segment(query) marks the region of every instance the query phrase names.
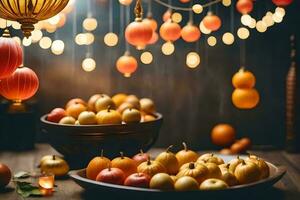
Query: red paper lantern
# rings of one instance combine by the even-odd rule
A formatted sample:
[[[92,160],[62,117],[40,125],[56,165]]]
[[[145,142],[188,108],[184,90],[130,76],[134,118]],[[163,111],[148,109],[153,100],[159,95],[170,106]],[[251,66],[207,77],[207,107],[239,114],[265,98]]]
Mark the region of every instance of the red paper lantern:
[[[132,56],[129,55],[131,54],[127,51],[125,54],[118,59],[116,65],[117,69],[120,73],[124,74],[125,77],[130,77],[132,73],[133,73],[137,70],[138,64],[136,59]]]
[[[162,17],[164,22],[169,21],[167,20],[171,19],[172,14],[172,10],[168,9],[163,15],[163,17]]]
[[[7,30],[6,29],[3,35],[0,39],[0,79],[3,79],[8,77],[12,75],[12,74],[17,68],[17,67],[21,65],[23,61],[23,54],[22,49],[18,43],[10,37],[9,31]]]
[[[250,13],[253,9],[253,1],[251,0],[238,0],[236,4],[236,9],[242,14],[246,14]]]
[[[272,0],[273,3],[277,6],[281,6],[282,7],[290,5],[293,1],[294,0]]]
[[[157,33],[155,32],[154,31],[151,39],[148,43],[149,45],[154,44],[158,41],[159,37]]]
[[[181,31],[181,36],[184,41],[189,42],[194,42],[196,41],[200,38],[201,34],[201,33],[198,27],[190,23],[188,23]]]
[[[175,41],[180,38],[181,34],[181,28],[178,24],[173,22],[170,20],[168,20],[161,25],[160,30],[160,36],[166,41]]]
[[[36,93],[39,86],[39,80],[37,76],[34,71],[26,67],[19,67],[11,76],[7,78],[0,81],[0,94],[6,98],[10,100],[16,101],[20,101],[25,100],[30,98]]]
[[[221,27],[222,23],[220,18],[212,13],[213,12],[208,12],[206,16],[204,17],[203,22],[204,26],[208,29],[212,31],[216,31],[217,30]]]
[[[152,30],[155,31],[156,31],[158,26],[156,20],[151,17],[146,17],[148,18],[143,19],[143,22],[149,25],[150,27],[151,25]]]
[[[190,0],[180,0],[181,3],[186,3],[190,2]]]

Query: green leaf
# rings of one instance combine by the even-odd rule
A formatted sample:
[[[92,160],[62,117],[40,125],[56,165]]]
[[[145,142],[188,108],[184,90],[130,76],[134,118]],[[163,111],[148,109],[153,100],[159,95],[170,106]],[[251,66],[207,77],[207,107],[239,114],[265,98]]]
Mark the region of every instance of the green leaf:
[[[30,173],[25,171],[19,171],[21,172],[16,172],[18,173],[14,174],[13,178],[16,179],[21,179],[30,177]]]
[[[31,196],[41,196],[42,194],[40,190],[39,191],[39,187],[35,186],[28,182],[24,182],[16,181],[16,189],[17,193],[23,197],[24,198]]]

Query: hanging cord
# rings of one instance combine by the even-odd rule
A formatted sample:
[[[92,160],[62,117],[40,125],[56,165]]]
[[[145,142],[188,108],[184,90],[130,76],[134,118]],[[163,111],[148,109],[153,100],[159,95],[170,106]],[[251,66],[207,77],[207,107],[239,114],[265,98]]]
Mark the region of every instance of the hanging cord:
[[[231,4],[230,11],[230,30],[232,34],[234,31],[234,6],[235,5]]]
[[[246,63],[246,44],[244,40],[243,39],[240,43],[240,62],[241,66],[245,67]]]
[[[122,4],[120,7],[120,27],[119,36],[123,36],[124,32],[125,21],[124,17],[125,13],[124,11],[124,7]]]
[[[153,15],[152,10],[152,0],[148,0],[148,8],[147,17],[152,18]]]
[[[193,24],[194,22],[194,18],[193,20],[194,14],[194,13],[191,9],[189,12],[189,22],[187,22]],[[192,8],[193,2],[192,0],[190,4],[191,6]]]
[[[91,0],[87,0],[87,16],[88,18],[92,17],[91,4]]]
[[[170,4],[170,0],[167,2],[169,3],[166,3],[160,0],[153,0],[157,3],[170,9],[176,10],[187,11],[193,10],[192,8],[188,8],[184,7],[173,6]],[[214,0],[212,1],[202,5],[203,9],[204,8],[208,7],[214,4],[216,4],[222,1],[223,0]]]
[[[128,5],[126,8],[126,24],[128,25],[130,22],[130,8]],[[130,51],[130,47],[128,41],[127,43],[126,39],[124,39],[125,43],[125,48],[126,52],[129,52]]]
[[[110,4],[109,2],[109,32],[113,32],[113,1],[111,0],[109,0]]]

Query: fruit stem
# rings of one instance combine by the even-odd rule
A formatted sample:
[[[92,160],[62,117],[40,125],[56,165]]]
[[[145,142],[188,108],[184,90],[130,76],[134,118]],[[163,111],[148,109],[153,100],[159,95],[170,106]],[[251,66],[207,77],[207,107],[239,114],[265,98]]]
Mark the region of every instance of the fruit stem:
[[[151,165],[150,155],[147,160],[147,165]]]
[[[109,162],[108,167],[108,171],[111,171],[111,164]]]
[[[246,165],[246,164],[245,160],[242,160],[242,165]]]
[[[185,151],[189,151],[188,150],[187,146],[185,142],[181,143],[183,144],[184,148]]]
[[[192,161],[190,164],[189,162],[189,169],[195,169],[195,165]]]
[[[166,150],[167,153],[169,153],[170,149],[174,146],[172,145],[170,145]]]
[[[54,155],[52,155],[52,160],[56,160],[56,156]]]
[[[111,108],[110,104],[107,108],[107,112],[110,112]]]
[[[121,152],[120,151],[121,159],[124,159],[124,154],[125,153]]]
[[[102,150],[101,148],[101,156],[100,154],[101,158],[103,158],[104,152],[103,148]]]
[[[143,155],[144,153],[142,149],[140,149],[140,154]]]

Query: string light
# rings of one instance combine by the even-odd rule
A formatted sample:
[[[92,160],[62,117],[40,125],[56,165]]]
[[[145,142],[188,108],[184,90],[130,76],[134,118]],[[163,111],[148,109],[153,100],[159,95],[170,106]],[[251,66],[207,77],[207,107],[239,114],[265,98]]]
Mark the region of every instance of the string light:
[[[262,20],[265,24],[269,27],[273,25],[274,25],[274,21],[272,17],[273,16],[267,15],[263,17]]]
[[[1,18],[0,19],[0,27],[1,29],[5,29],[6,27],[6,20]]]
[[[253,29],[254,28],[256,27],[256,20],[253,18],[251,18],[251,21],[248,27]]]
[[[228,32],[227,32],[223,34],[222,39],[223,43],[227,45],[230,45],[234,43],[234,35],[232,33]]]
[[[176,12],[174,12],[171,17],[173,22],[178,23],[180,23],[182,20],[182,15],[180,13]]]
[[[196,52],[191,52],[187,54],[186,59],[186,65],[190,68],[194,68],[198,67],[201,61],[199,54]]]
[[[118,37],[115,33],[111,32],[109,33],[107,33],[104,37],[104,43],[108,46],[112,47],[117,45],[118,43]]]
[[[211,37],[208,37],[207,41],[209,46],[215,46],[217,43],[217,39],[213,36],[209,36]]]
[[[87,39],[86,34],[82,33],[80,33],[76,35],[75,40],[76,44],[81,45],[83,45],[87,43]]]
[[[55,25],[55,26],[59,23],[60,19],[60,16],[58,15],[56,15],[51,18],[47,20],[51,25]]]
[[[278,7],[275,9],[275,13],[278,17],[283,18],[284,17],[286,13],[284,8],[280,7]]]
[[[61,40],[57,40],[53,41],[51,48],[52,53],[56,55],[61,55],[64,51],[65,45],[63,41]]]
[[[250,33],[248,29],[244,27],[242,27],[238,29],[237,34],[240,39],[247,39],[249,37]]]
[[[207,29],[204,25],[202,21],[201,22],[199,26],[201,32],[205,34],[210,34],[211,32],[211,30]]]
[[[227,7],[231,5],[232,1],[231,3],[231,0],[222,0],[222,4]]]
[[[241,19],[241,23],[246,26],[250,26],[248,25],[250,24],[252,19],[250,15],[246,14],[244,15],[242,15]]]
[[[22,41],[23,46],[25,46],[26,47],[31,45],[32,43],[32,38],[30,37],[28,38],[24,37]]]
[[[126,6],[130,5],[132,2],[132,0],[119,0],[119,3]]]
[[[203,8],[202,5],[198,4],[194,4],[192,7],[194,13],[199,14],[203,12]]]
[[[256,28],[258,32],[262,32],[261,33],[266,31],[267,29],[267,25],[262,21],[258,21],[256,24]]]
[[[171,42],[167,42],[163,44],[161,49],[164,55],[170,55],[174,53],[175,49],[175,47],[173,43]]]
[[[51,38],[47,37],[43,37],[39,42],[40,47],[43,49],[49,49],[51,47],[52,43],[52,42]]]
[[[94,43],[95,38],[94,34],[90,33],[85,33],[86,41],[85,45],[90,45]]]
[[[35,43],[39,42],[43,36],[43,34],[41,30],[35,29],[32,33],[32,42]]]
[[[85,58],[82,63],[82,69],[87,72],[91,72],[91,71],[95,70],[96,66],[96,63],[94,59],[90,58]]]
[[[98,24],[96,19],[94,18],[86,18],[83,22],[83,28],[87,31],[93,31],[97,28]]]
[[[151,52],[143,52],[140,57],[141,62],[144,64],[151,64],[153,60],[153,56]]]
[[[272,16],[272,17],[274,21],[274,22],[279,23],[281,23],[283,20],[283,18],[277,15],[276,14],[275,12]]]

